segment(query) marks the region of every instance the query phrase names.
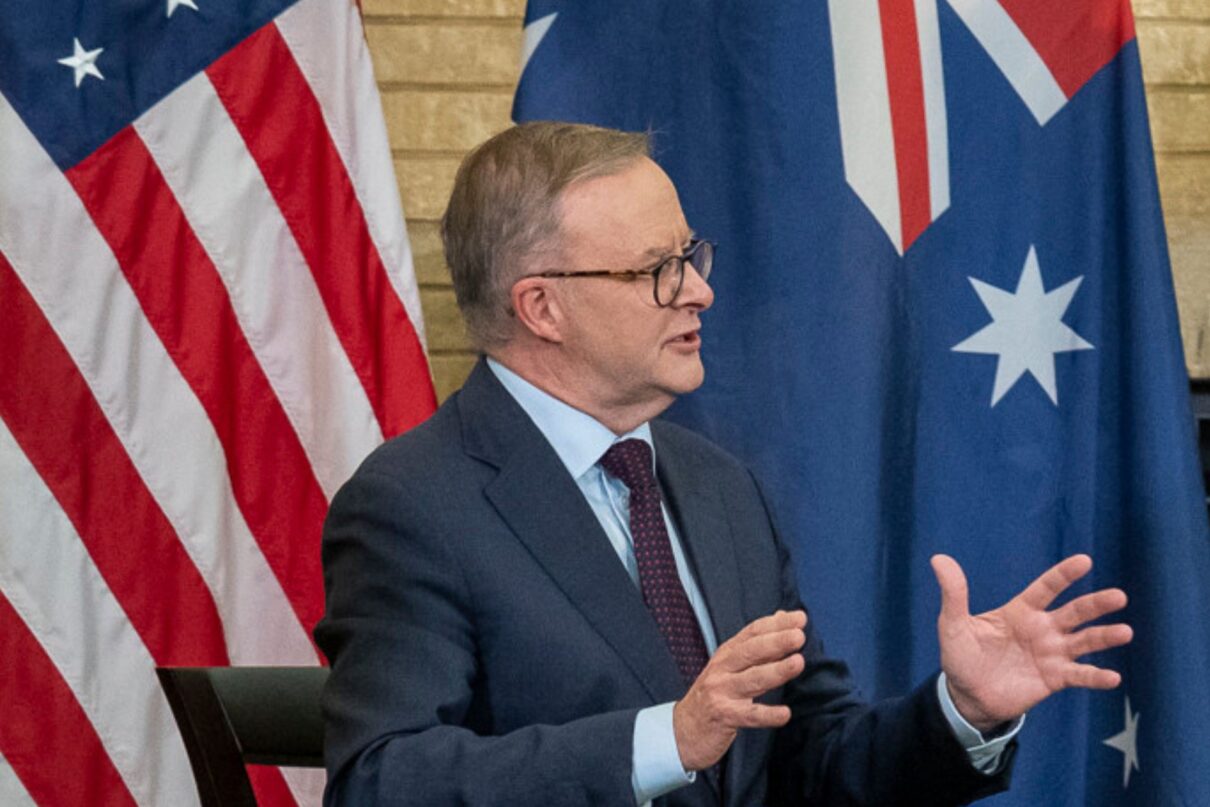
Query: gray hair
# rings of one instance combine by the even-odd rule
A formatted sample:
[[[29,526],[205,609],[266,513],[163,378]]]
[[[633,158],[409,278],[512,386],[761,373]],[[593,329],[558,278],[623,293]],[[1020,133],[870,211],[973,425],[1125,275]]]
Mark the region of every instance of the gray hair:
[[[591,178],[615,174],[651,152],[648,134],[625,132],[588,125],[558,122],[530,122],[507,129],[478,146],[461,163],[441,226],[445,257],[451,271],[456,298],[472,342],[480,351],[508,342],[515,326],[509,299],[512,284],[522,276],[524,263],[534,254],[549,247],[561,224],[557,207],[563,192],[572,184]]]

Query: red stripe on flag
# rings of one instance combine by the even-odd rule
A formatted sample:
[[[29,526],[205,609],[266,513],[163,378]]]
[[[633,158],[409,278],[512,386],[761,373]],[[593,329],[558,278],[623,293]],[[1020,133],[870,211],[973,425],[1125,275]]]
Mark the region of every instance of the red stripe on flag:
[[[903,249],[904,253],[931,221],[927,139],[921,58],[914,4],[911,0],[879,0],[880,13],[898,179]]]
[[[1070,98],[1102,67],[1115,57],[1122,47],[1136,35],[1129,0],[1086,0],[1082,2],[1056,2],[1052,0],[999,0],[1004,8],[1047,65],[1065,95]]]
[[[345,167],[332,142],[316,98],[275,25],[268,24],[214,63],[206,72],[259,167],[312,272],[334,328],[367,393],[383,431],[388,438],[424,420],[433,411],[436,401],[421,344],[402,304],[392,288]]]
[[[135,801],[113,764],[94,727],[51,659],[4,595],[0,591],[0,658],[4,658],[4,674],[0,676],[0,702],[4,702],[4,713],[0,723],[0,750],[34,801],[39,804],[73,805],[92,804],[135,806]]]
[[[0,297],[6,304],[0,324],[0,372],[0,413],[19,445],[55,497],[80,536],[103,579],[122,606],[139,636],[158,663],[196,665],[227,664],[222,625],[212,596],[162,510],[151,495],[68,352],[5,257],[0,254]]]
[[[328,504],[300,442],[244,336],[218,272],[197,239],[148,149],[129,126],[66,174],[111,248],[153,328],[208,414],[224,450],[235,498],[263,553],[308,632],[323,613],[320,532]]]
[[[270,766],[249,764],[245,766],[255,798],[258,807],[291,807],[297,803],[287,785],[280,769]]]

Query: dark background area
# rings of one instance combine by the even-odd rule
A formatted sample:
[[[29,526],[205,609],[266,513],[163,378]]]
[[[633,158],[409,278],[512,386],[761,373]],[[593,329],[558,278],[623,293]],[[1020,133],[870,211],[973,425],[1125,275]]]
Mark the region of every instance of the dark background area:
[[[1199,455],[1203,474],[1204,491],[1210,492],[1210,379],[1199,379],[1191,381],[1192,404],[1194,413]],[[1207,496],[1207,505],[1210,509],[1210,496]]]

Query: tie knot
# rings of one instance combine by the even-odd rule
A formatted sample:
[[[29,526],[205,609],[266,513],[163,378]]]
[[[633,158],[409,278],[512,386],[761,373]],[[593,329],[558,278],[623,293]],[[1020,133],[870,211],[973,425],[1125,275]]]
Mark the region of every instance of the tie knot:
[[[601,466],[610,474],[624,483],[632,492],[641,489],[652,488],[656,486],[652,465],[652,450],[646,441],[636,438],[632,438],[613,444],[600,459]]]

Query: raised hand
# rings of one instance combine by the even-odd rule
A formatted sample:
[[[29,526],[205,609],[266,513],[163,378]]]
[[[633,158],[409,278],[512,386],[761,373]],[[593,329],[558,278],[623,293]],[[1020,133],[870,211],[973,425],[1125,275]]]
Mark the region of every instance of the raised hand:
[[[965,719],[982,732],[1021,715],[1053,693],[1068,687],[1111,689],[1120,683],[1119,673],[1076,661],[1081,656],[1125,644],[1132,640],[1132,629],[1126,624],[1080,627],[1126,605],[1127,595],[1119,589],[1105,589],[1084,595],[1052,611],[1046,610],[1055,599],[1093,567],[1088,555],[1074,555],[1053,566],[1002,607],[975,616],[969,613],[967,580],[957,561],[945,555],[936,555],[930,560],[942,594],[942,607],[938,622],[942,666],[954,704]]]
[[[718,648],[682,700],[674,706],[673,725],[679,754],[685,770],[702,770],[718,762],[733,742],[739,728],[780,727],[790,720],[789,706],[757,704],[753,699],[784,684],[802,672],[805,663],[800,651],[805,641],[806,614],[799,610],[778,612],[754,621]]]

